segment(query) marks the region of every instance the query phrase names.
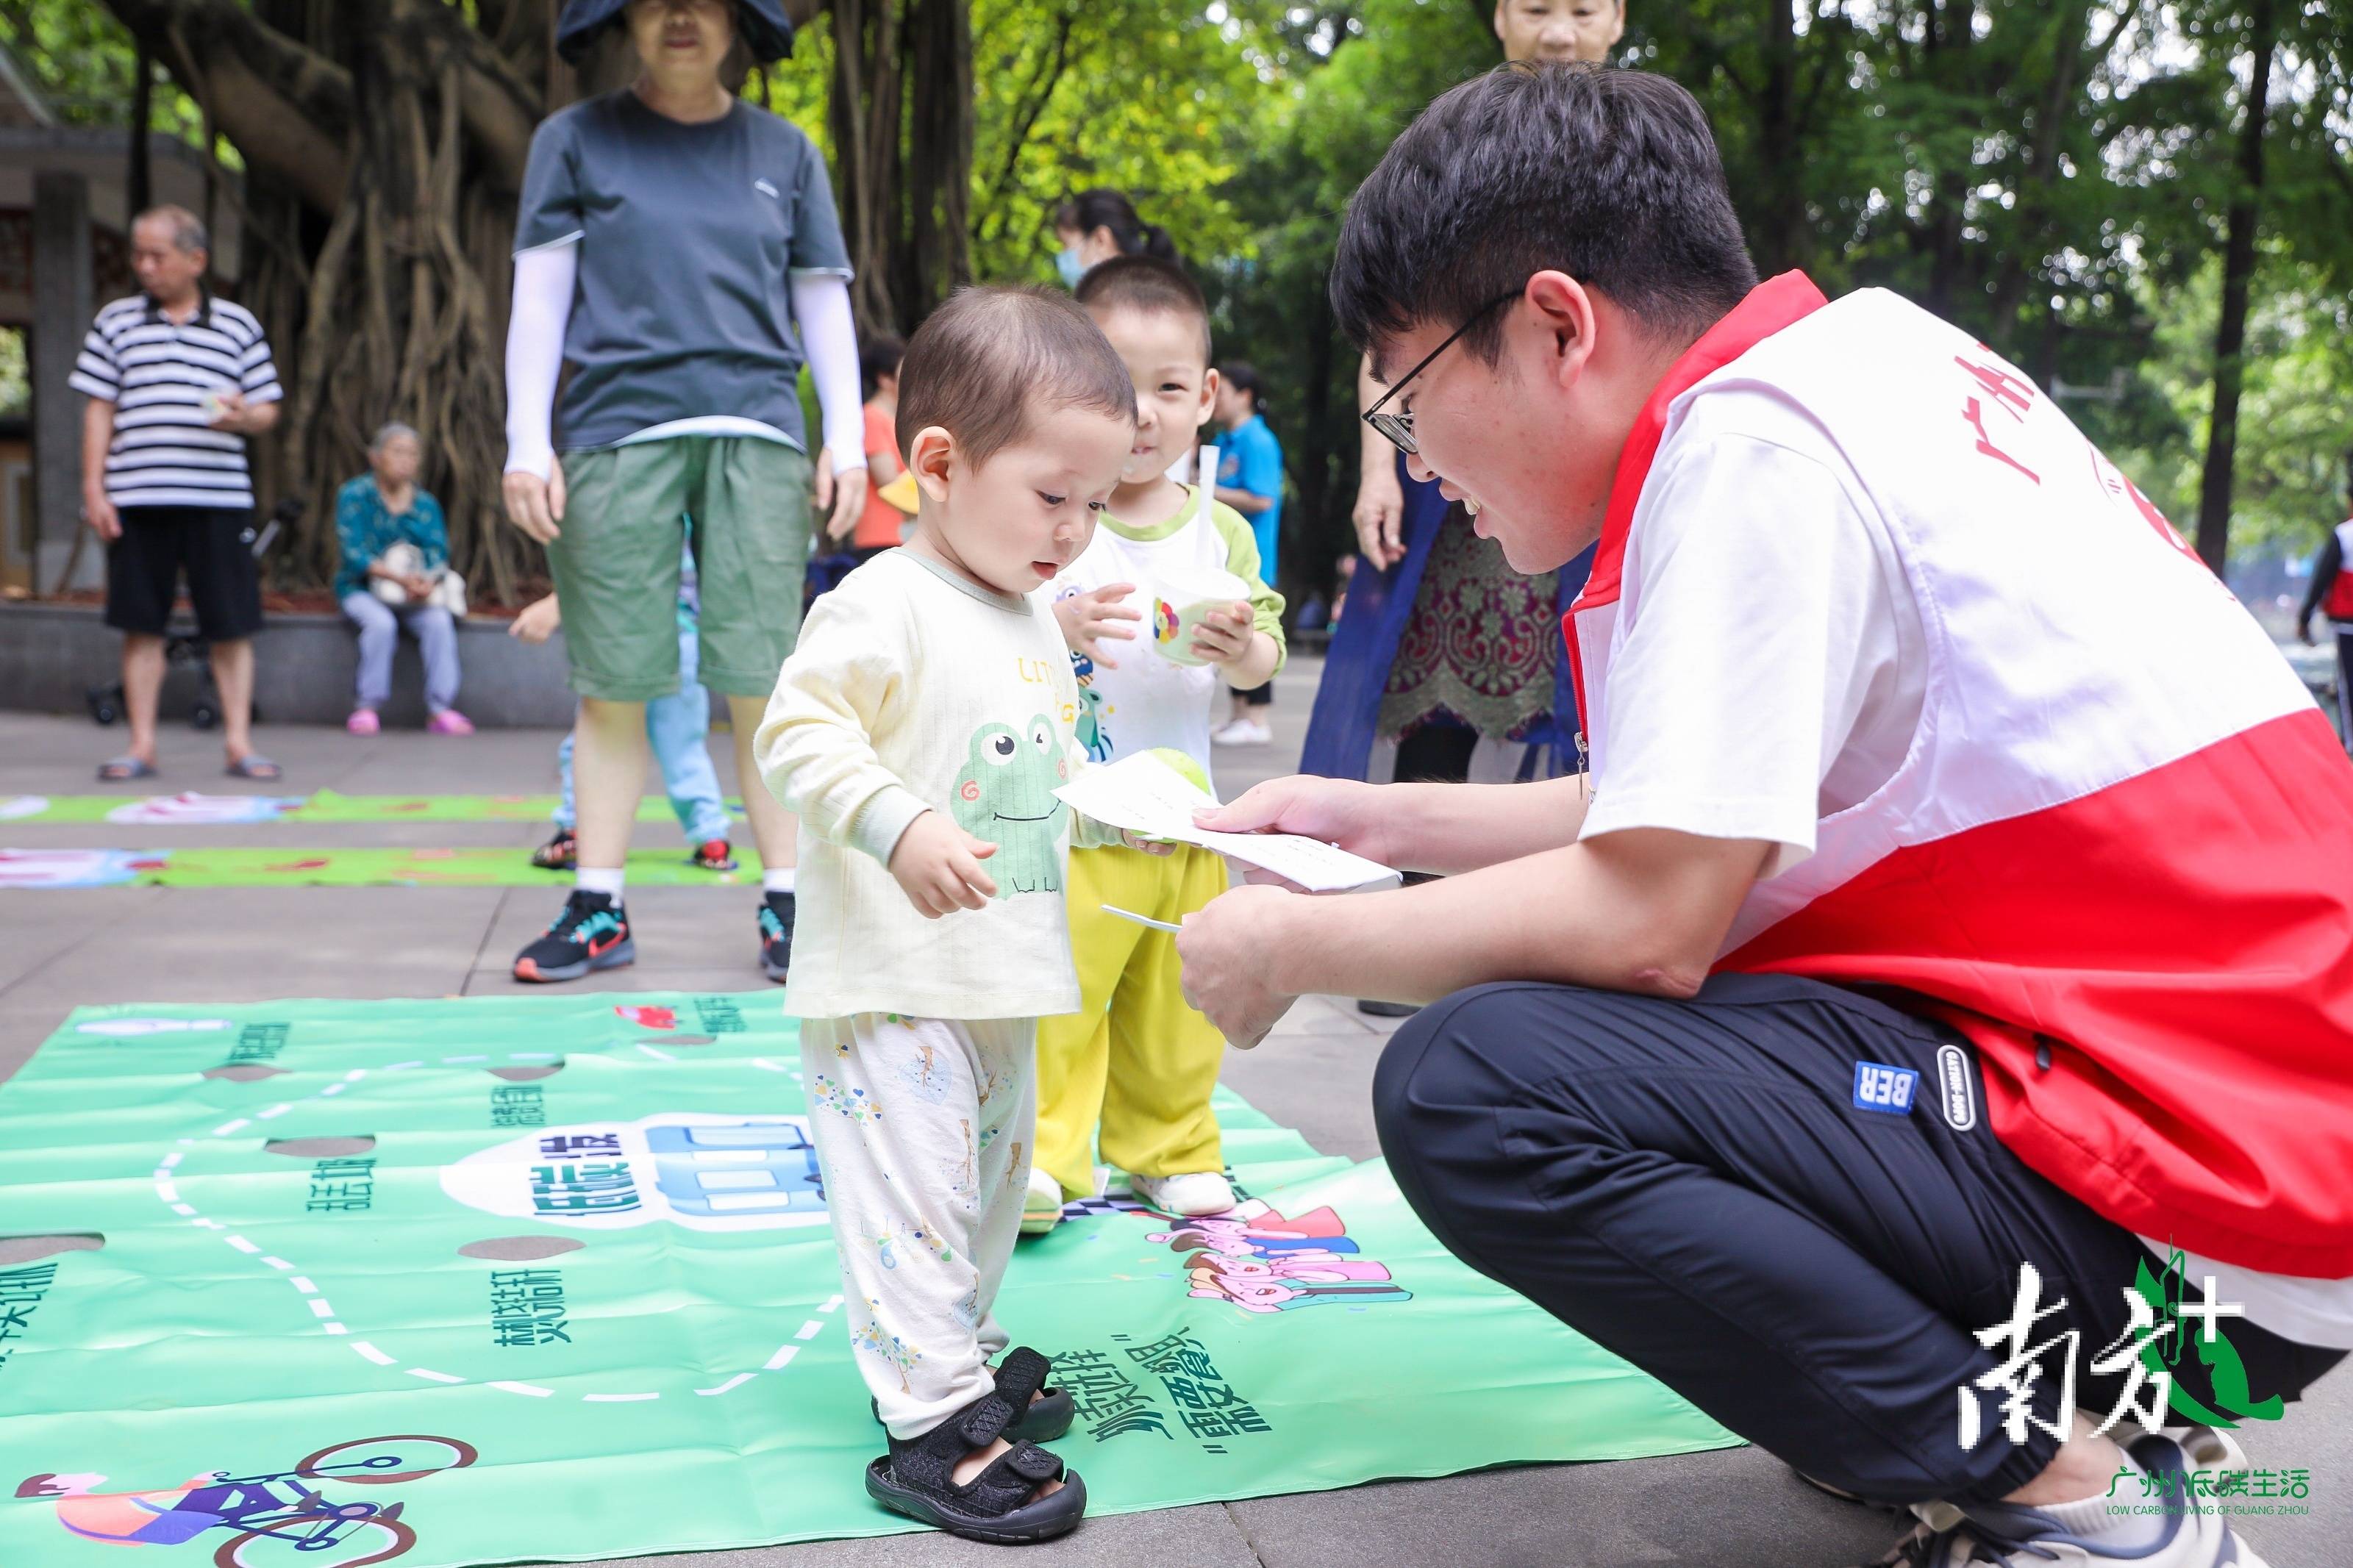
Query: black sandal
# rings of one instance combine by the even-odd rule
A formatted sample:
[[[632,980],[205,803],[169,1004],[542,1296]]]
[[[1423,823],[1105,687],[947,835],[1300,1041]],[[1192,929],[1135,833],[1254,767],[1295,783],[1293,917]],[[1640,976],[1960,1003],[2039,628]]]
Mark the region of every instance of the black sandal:
[[[1066,1435],[1074,1422],[1074,1404],[1068,1391],[1057,1386],[1042,1386],[1044,1373],[1040,1373],[1038,1393],[1020,1415],[1017,1416],[1002,1434],[1009,1441],[1052,1442]],[[1032,1357],[1044,1363],[1050,1373],[1050,1365],[1040,1353],[1023,1347],[1007,1352],[1006,1366],[1011,1366],[1016,1357]],[[1005,1392],[1007,1373],[1003,1366],[994,1372],[998,1390]],[[870,1408],[879,1424],[881,1420],[878,1401],[870,1400]]]
[[[569,871],[576,868],[576,837],[574,829],[559,827],[548,842],[534,849],[531,860],[534,867],[544,869]]]
[[[912,1439],[889,1438],[890,1452],[866,1467],[866,1489],[882,1506],[950,1533],[989,1543],[1018,1544],[1050,1540],[1074,1530],[1085,1513],[1084,1482],[1058,1458],[1031,1440],[1017,1440],[967,1485],[951,1479],[956,1464],[1008,1432],[1014,1415],[1041,1387],[1050,1364],[1036,1352],[1022,1350],[1009,1353],[997,1374],[997,1389],[957,1412],[929,1432]],[[1044,1497],[1032,1496],[1041,1484],[1060,1480],[1060,1489]]]

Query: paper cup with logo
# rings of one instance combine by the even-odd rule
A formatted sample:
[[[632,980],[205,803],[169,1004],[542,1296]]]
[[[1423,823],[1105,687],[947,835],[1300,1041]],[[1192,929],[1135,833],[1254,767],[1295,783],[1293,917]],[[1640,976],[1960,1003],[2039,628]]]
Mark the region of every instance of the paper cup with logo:
[[[1250,585],[1235,574],[1208,566],[1185,566],[1161,572],[1154,588],[1151,629],[1155,647],[1165,659],[1179,665],[1198,666],[1208,662],[1191,651],[1195,633],[1210,611],[1250,602]]]

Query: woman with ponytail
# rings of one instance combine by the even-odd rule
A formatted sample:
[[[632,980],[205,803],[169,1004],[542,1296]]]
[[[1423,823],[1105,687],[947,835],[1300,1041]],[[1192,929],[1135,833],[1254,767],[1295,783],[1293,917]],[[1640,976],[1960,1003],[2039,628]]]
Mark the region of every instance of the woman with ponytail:
[[[1113,188],[1096,188],[1080,193],[1062,203],[1056,212],[1055,228],[1061,246],[1055,260],[1064,285],[1074,288],[1086,270],[1100,262],[1122,255],[1143,255],[1175,263],[1182,261],[1175,244],[1164,228],[1145,223],[1125,194]]]

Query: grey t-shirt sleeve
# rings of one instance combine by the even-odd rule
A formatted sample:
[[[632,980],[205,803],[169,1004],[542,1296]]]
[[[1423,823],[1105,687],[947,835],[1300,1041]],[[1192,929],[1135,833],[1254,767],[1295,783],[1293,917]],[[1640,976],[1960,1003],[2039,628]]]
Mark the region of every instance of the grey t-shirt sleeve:
[[[533,134],[524,174],[514,245],[517,253],[579,237],[583,231],[576,114],[562,112],[544,121]]]
[[[841,231],[824,159],[815,145],[802,135],[803,150],[795,195],[792,231],[788,262],[789,268],[796,273],[818,273],[849,278],[854,275]]]

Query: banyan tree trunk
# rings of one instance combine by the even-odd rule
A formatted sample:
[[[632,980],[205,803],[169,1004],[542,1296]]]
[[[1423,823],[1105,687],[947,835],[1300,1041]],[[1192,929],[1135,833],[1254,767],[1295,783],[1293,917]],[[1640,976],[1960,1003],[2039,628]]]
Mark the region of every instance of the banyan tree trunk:
[[[309,503],[304,521],[280,558],[279,575],[297,586],[323,585],[337,563],[332,515],[334,489],[363,468],[368,437],[388,420],[415,426],[425,440],[424,483],[444,504],[455,561],[481,601],[512,603],[544,580],[540,549],[503,521],[503,354],[515,207],[531,134],[541,118],[583,89],[552,52],[555,0],[102,0],[243,157],[244,178],[215,182],[240,217],[245,258],[237,294],[269,331],[290,400],[277,430],[260,443],[257,477],[266,505],[290,495]],[[831,148],[845,229],[860,280],[853,297],[860,330],[907,329],[968,274],[968,199],[973,142],[970,0],[837,0],[832,23],[840,65],[832,87]],[[818,0],[786,0],[797,25],[811,25]]]
[[[831,153],[846,241],[858,276],[851,299],[860,333],[909,331],[954,288],[970,280],[969,208],[974,136],[973,60],[969,0],[830,0],[836,62],[828,105]]]
[[[277,429],[259,445],[257,476],[265,506],[290,495],[308,503],[303,521],[278,558],[277,576],[292,586],[318,586],[331,578],[338,557],[332,520],[334,489],[364,468],[367,439],[384,422],[401,421],[421,432],[427,460],[421,482],[444,503],[455,562],[483,600],[509,603],[545,574],[538,548],[503,521],[499,479],[503,462],[502,348],[514,208],[524,154],[545,98],[553,0],[480,0],[472,17],[439,0],[105,0],[244,156],[242,185],[222,182],[240,212],[244,266],[237,292],[269,331],[288,400]]]
[[[512,196],[499,201],[469,181],[459,64],[436,30],[417,26],[413,12],[430,0],[350,0],[353,79],[357,112],[349,186],[311,265],[303,331],[292,372],[280,468],[290,489],[323,501],[341,480],[364,470],[368,439],[378,426],[395,420],[417,428],[428,457],[425,483],[445,498],[454,563],[493,600],[509,601],[538,565],[525,542],[501,521],[498,478],[503,464],[502,311],[495,315],[480,264],[486,253],[502,259],[513,229]],[[307,531],[316,566],[328,567],[335,546],[329,526]]]

